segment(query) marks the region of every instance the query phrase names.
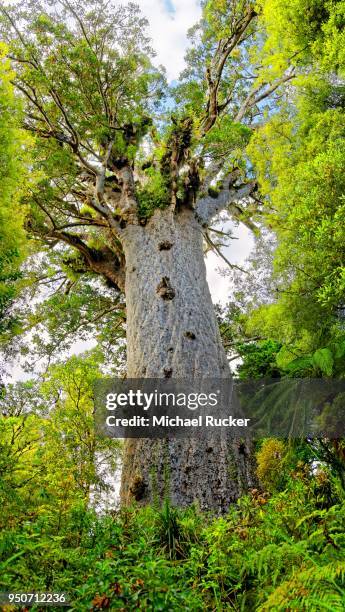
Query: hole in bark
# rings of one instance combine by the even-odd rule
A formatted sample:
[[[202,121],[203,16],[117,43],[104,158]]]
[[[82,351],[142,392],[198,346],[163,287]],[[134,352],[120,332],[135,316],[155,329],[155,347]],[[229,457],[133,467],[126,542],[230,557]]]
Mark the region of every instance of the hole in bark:
[[[131,271],[131,272],[135,272],[136,271],[136,267],[133,267]]]
[[[212,453],[213,451],[213,447],[208,447],[206,450],[207,453]]]
[[[185,335],[185,337],[191,340],[195,340],[196,339],[196,335],[192,332],[190,331],[186,331],[184,335]]]
[[[173,369],[171,368],[164,368],[164,374],[165,378],[171,378],[172,376]]]
[[[247,454],[246,447],[245,443],[243,442],[241,442],[238,447],[239,453],[240,454],[245,455]]]
[[[158,245],[159,251],[166,251],[171,249],[173,245],[173,243],[167,240],[165,241],[163,241]]]
[[[136,501],[140,501],[144,497],[147,486],[141,477],[136,477],[132,484],[130,488],[130,492],[135,499]]]
[[[170,279],[167,277],[163,277],[161,281],[158,285],[156,290],[157,294],[165,300],[172,300],[175,296],[175,291],[171,285],[170,283]]]
[[[169,347],[168,352],[172,353],[174,349],[172,348],[174,347]]]

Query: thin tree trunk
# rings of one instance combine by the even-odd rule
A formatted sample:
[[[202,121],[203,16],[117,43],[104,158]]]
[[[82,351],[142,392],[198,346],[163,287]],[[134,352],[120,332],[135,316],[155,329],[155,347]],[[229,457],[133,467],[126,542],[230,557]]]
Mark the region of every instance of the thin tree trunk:
[[[169,210],[157,210],[146,226],[129,225],[124,233],[123,242],[126,260],[126,285],[128,378],[230,378],[230,369],[222,344],[206,278],[201,227],[190,209],[176,215]],[[122,503],[128,504],[134,499],[143,503],[168,496],[173,504],[185,506],[197,501],[201,508],[224,511],[249,487],[253,485],[253,463],[249,445],[242,441],[231,441],[218,437],[213,440],[198,438],[165,441],[143,439],[126,441],[121,490]]]

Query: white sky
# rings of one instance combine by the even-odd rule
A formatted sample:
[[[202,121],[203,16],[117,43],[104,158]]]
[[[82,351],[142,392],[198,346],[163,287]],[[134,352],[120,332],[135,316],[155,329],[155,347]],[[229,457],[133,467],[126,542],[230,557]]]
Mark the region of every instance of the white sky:
[[[152,39],[153,47],[157,53],[156,63],[164,65],[167,71],[167,76],[169,81],[177,79],[184,66],[184,55],[188,44],[187,37],[187,30],[198,21],[201,15],[200,3],[196,0],[134,0],[140,7],[142,12],[149,22],[148,32]],[[128,3],[130,0],[122,1],[122,4]]]

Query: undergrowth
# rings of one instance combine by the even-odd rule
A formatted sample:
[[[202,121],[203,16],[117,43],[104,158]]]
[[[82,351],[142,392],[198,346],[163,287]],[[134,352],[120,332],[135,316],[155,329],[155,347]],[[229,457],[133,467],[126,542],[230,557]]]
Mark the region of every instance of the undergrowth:
[[[283,490],[270,493],[254,489],[234,506],[226,516],[215,518],[199,511],[197,507],[177,510],[167,502],[160,508],[149,507],[142,508],[134,507],[100,516],[84,507],[74,507],[58,535],[51,527],[48,512],[26,520],[2,532],[1,543],[0,590],[67,592],[70,602],[70,610],[80,611],[91,610],[230,610],[263,612],[269,610],[345,610],[345,504],[341,487],[333,480],[332,502],[327,501],[331,483],[322,489],[315,474],[309,481],[302,468],[292,473]]]

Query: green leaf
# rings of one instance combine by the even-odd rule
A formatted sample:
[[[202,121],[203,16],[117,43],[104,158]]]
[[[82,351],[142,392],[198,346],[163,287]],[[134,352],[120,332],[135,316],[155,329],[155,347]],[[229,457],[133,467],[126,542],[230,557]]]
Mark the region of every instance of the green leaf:
[[[310,356],[305,356],[297,358],[290,362],[286,368],[289,372],[295,372],[299,370],[302,370],[310,368],[313,366],[313,358]]]
[[[345,341],[337,343],[336,343],[334,347],[334,355],[335,359],[342,359],[345,355]]]
[[[317,350],[313,355],[313,361],[316,367],[317,367],[325,374],[329,376],[332,375],[334,360],[332,353],[329,348],[323,348]]]

